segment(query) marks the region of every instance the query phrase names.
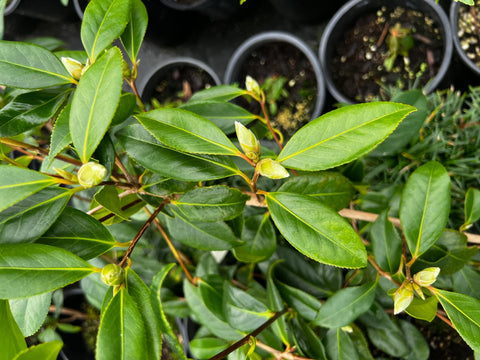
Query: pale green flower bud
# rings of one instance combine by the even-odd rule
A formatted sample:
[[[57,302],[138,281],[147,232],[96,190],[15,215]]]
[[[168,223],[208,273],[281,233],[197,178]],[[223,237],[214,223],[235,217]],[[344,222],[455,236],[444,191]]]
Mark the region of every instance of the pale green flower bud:
[[[84,65],[82,64],[78,61],[72,58],[66,57],[61,57],[61,60],[63,64],[72,77],[76,80],[80,79],[83,73]]]
[[[423,270],[415,274],[413,278],[416,284],[423,287],[428,286],[435,282],[440,272],[440,268],[438,267],[431,267]]]
[[[236,121],[235,124],[236,133],[241,147],[243,151],[247,157],[255,162],[259,161],[260,151],[260,144],[253,132],[248,129],[242,124]]]
[[[413,299],[414,295],[413,288],[412,284],[410,284],[407,279],[395,293],[394,298],[394,313],[395,315],[403,311],[409,306]]]
[[[423,292],[420,286],[414,282],[413,281],[412,286],[413,288],[415,293],[423,300],[425,300],[425,297]]]
[[[82,165],[77,174],[78,181],[81,185],[85,187],[92,187],[97,185],[101,183],[105,178],[107,174],[107,170],[103,165],[93,162],[89,162]]]
[[[288,171],[278,162],[270,158],[266,158],[261,160],[256,166],[256,170],[263,176],[273,179],[279,179],[288,177],[289,175]]]
[[[248,75],[247,75],[245,83],[245,88],[246,86],[247,91],[254,93],[257,97],[260,97],[261,96],[261,92],[260,87],[258,83],[255,79]]]
[[[101,275],[101,279],[106,285],[111,286],[117,286],[123,284],[125,276],[124,275],[124,269],[118,265],[116,264],[107,264],[102,270]]]
[[[124,60],[122,60],[122,74],[124,78],[129,79],[132,75],[130,67],[128,63]]]

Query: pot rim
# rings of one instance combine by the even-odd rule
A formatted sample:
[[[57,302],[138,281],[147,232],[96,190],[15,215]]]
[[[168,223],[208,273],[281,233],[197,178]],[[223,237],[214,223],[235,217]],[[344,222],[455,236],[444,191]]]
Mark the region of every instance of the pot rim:
[[[185,10],[195,10],[199,7],[203,6],[206,3],[210,2],[212,0],[199,0],[196,2],[192,4],[179,4],[172,0],[160,0],[161,3],[171,8],[184,11]]]
[[[344,17],[357,8],[365,8],[373,1],[378,0],[351,0],[339,9],[328,23],[322,35],[319,47],[319,56],[320,62],[325,78],[328,89],[334,98],[341,103],[352,104],[356,103],[351,99],[342,94],[335,84],[329,70],[329,65],[327,58],[328,49],[330,44],[329,41],[332,35],[336,33],[337,25]],[[452,32],[449,20],[446,14],[439,4],[432,0],[416,0],[417,2],[406,1],[404,5],[413,8],[419,2],[423,2],[430,8],[432,12],[438,19],[437,24],[443,37],[444,51],[444,57],[436,75],[427,83],[426,94],[430,93],[441,83],[449,68],[453,51],[452,36]],[[372,6],[374,9],[376,6]]]
[[[81,21],[83,18],[83,13],[84,13],[79,3],[79,0],[73,0],[73,4],[76,12],[77,14]]]
[[[5,7],[4,12],[4,16],[5,16],[9,15],[15,11],[15,10],[19,5],[21,1],[22,0],[12,0],[12,2]]]
[[[225,84],[230,84],[234,82],[239,70],[239,65],[248,55],[250,51],[270,42],[284,42],[294,46],[300,50],[306,57],[311,64],[314,72],[317,83],[317,97],[311,118],[312,120],[320,116],[324,106],[326,94],[324,75],[321,69],[320,64],[315,54],[305,42],[298,37],[286,32],[278,31],[267,31],[255,35],[249,38],[236,48],[233,54],[230,58],[225,72],[224,81]]]

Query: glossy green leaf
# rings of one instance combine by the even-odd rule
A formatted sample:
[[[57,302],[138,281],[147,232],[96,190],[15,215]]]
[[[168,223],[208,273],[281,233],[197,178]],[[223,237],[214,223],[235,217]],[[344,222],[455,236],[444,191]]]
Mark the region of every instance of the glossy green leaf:
[[[128,23],[124,31],[121,36],[122,43],[130,58],[134,63],[136,60],[147,29],[148,19],[148,15],[145,6],[141,0],[131,0],[131,7],[129,13]]]
[[[13,166],[5,165],[0,165],[0,212],[46,187],[55,183],[54,179],[50,177],[34,171]]]
[[[129,118],[134,112],[137,106],[136,100],[136,96],[131,93],[125,92],[121,94],[118,106],[115,113],[113,120],[112,118],[111,126],[113,126],[121,124]]]
[[[81,279],[80,286],[84,293],[88,303],[92,305],[99,310],[101,310],[103,301],[107,292],[109,288],[101,279],[101,273],[93,273]],[[104,266],[106,264],[101,263],[100,266]]]
[[[207,274],[198,280],[197,285],[199,289],[202,300],[204,304],[218,319],[225,320],[224,312],[223,307],[223,285],[225,280],[222,276],[214,274]]]
[[[74,79],[72,78],[59,59],[49,51],[44,48],[34,45],[24,43],[8,41],[0,41],[0,84],[19,88],[38,89],[45,88],[70,83],[74,83]]]
[[[208,338],[199,338],[193,339],[190,343],[190,349],[193,356],[198,359],[208,359],[214,356],[227,348],[230,344],[226,340],[215,338],[210,337]]]
[[[340,290],[327,300],[320,309],[318,315],[314,321],[318,325],[329,328],[338,328],[348,325],[352,322],[359,316],[368,310],[371,306],[375,298],[375,293],[377,282],[370,282],[357,287],[350,287]]]
[[[399,268],[401,256],[402,256],[402,241],[398,232],[392,223],[388,219],[388,211],[383,211],[370,228],[370,236],[376,263],[384,270],[390,273],[396,273]]]
[[[453,289],[455,292],[470,296],[476,298],[480,300],[480,274],[472,265],[467,265],[453,275]]]
[[[46,122],[53,117],[59,108],[65,101],[67,96],[71,90],[47,89],[49,90],[43,90],[21,94],[16,97],[4,107],[0,111],[0,137],[8,137],[20,134],[24,132],[32,129]]]
[[[365,336],[361,329],[360,329],[355,323],[351,324],[352,332],[349,333],[349,336],[352,341],[353,342],[359,356],[359,360],[374,360],[374,359],[369,348],[369,345]]]
[[[0,353],[0,360],[9,360],[13,359],[16,354],[21,351],[27,348],[27,346],[24,337],[11,312],[8,300],[0,300],[0,317],[3,321],[0,321],[0,332],[2,335],[0,338],[0,345],[2,349]]]
[[[40,46],[45,48],[50,51],[52,51],[56,50],[65,46],[66,44],[65,42],[57,38],[53,37],[36,37],[34,38],[30,38],[26,40],[26,42],[32,44]]]
[[[204,101],[210,101],[227,102],[233,99],[246,93],[245,90],[235,86],[227,85],[221,85],[219,86],[215,86],[195,93],[190,99],[190,103]]]
[[[72,143],[72,140],[70,134],[69,120],[70,114],[71,104],[67,104],[58,116],[56,121],[52,132],[51,139],[49,155],[49,161],[53,161],[54,157],[59,154],[62,150]]]
[[[465,214],[465,223],[461,227],[465,229],[469,227],[468,225],[475,223],[480,217],[480,191],[473,188],[469,188],[466,193],[465,198],[464,210]]]
[[[163,336],[169,347],[181,360],[187,360],[186,356],[183,350],[183,348],[169,323],[163,308],[163,303],[161,297],[161,290],[164,282],[169,272],[174,267],[174,263],[166,266],[156,274],[151,283],[151,299],[156,318],[158,319],[160,328]]]
[[[113,194],[113,190],[117,192],[116,197],[119,201],[113,201],[108,203],[108,206],[115,206],[113,212],[107,207],[95,212],[92,216],[100,221],[106,226],[118,223],[128,219],[140,210],[146,204],[138,196],[137,194],[130,194],[120,198],[118,197],[118,193],[116,188],[111,187],[112,192],[109,194]],[[91,204],[91,209],[92,209],[100,205],[96,200],[95,196]]]
[[[276,237],[275,230],[268,214],[267,213],[262,215],[257,215],[247,218],[245,221],[241,239],[244,243],[244,244],[234,248],[233,251],[234,255],[239,261],[246,262],[261,262],[269,259],[275,251],[276,247]]]
[[[437,307],[438,301],[436,297],[432,296],[423,300],[417,297],[414,297],[411,303],[405,310],[406,313],[411,316],[418,319],[423,320],[430,322],[434,320],[436,316],[437,311]]]
[[[123,204],[122,205],[121,200],[119,197],[119,192],[115,186],[104,186],[100,191],[95,194],[94,200],[106,210],[109,212],[113,213],[118,216],[125,220],[129,218],[124,216],[122,208]]]
[[[108,230],[104,225],[94,218],[77,209],[70,207],[66,207],[57,220],[40,239],[35,242],[63,248],[86,260],[99,256],[109,250],[116,245],[116,241]]]
[[[36,360],[40,359],[45,360],[56,360],[60,351],[63,346],[62,341],[52,341],[33,346],[21,352],[14,357],[13,360]]]
[[[273,314],[264,304],[248,293],[232,285],[227,280],[224,284],[223,295],[223,307],[226,320],[232,327],[241,331],[249,332],[254,330],[266,322]]]
[[[63,249],[46,245],[38,244],[2,244],[0,247],[0,282],[2,285],[0,288],[0,298],[10,299],[28,297],[54,290],[77,281],[95,271],[95,268],[77,256]]]
[[[403,192],[400,207],[400,217],[404,234],[412,256],[416,258],[430,248],[440,236],[447,222],[450,209],[450,179],[448,173],[440,163],[432,161],[418,168],[409,178]]]
[[[348,206],[355,193],[355,189],[349,179],[339,173],[329,172],[320,172],[322,173],[303,174],[290,178],[277,190],[281,192],[288,192],[311,196],[321,201],[325,204],[337,210],[340,210]]]
[[[186,245],[203,250],[228,250],[233,247],[241,244],[241,242],[237,240],[231,229],[223,222],[205,222],[191,221],[182,216],[176,209],[170,208],[175,217],[173,218],[166,217],[166,223],[172,238]]]
[[[146,360],[156,360],[160,359],[162,352],[162,342],[158,340],[162,338],[162,332],[159,319],[156,314],[152,300],[151,291],[142,280],[132,269],[128,269],[126,273],[128,293],[140,312],[144,324],[146,344],[142,352],[142,357]]]
[[[317,261],[334,266],[350,268],[358,268],[366,266],[367,261],[365,248],[359,237],[345,219],[333,210],[319,201],[303,195],[277,192],[266,194],[268,208],[277,227],[285,238],[298,250],[305,255]]]
[[[116,158],[115,147],[108,132],[103,138],[92,156],[94,159],[98,160],[98,163],[104,166],[107,170],[107,174],[105,177],[107,180],[111,175],[111,173],[115,165],[115,156]]]
[[[341,329],[330,329],[327,333],[325,337],[325,347],[328,359],[333,360],[359,360],[359,356],[356,350],[353,342],[350,338],[346,332]]]
[[[90,2],[86,8],[84,14],[81,29],[81,38],[82,42],[92,64],[102,52],[116,39],[123,33],[128,21],[128,15],[130,11],[130,0],[96,0]]]
[[[327,360],[326,356],[325,349],[319,337],[309,325],[304,321],[300,318],[293,317],[290,323],[291,328],[297,347],[301,349],[306,355],[313,359],[320,360]]]
[[[410,353],[403,359],[408,360],[425,360],[429,359],[430,351],[429,346],[422,334],[414,325],[408,322],[403,320],[399,320],[399,325],[404,335],[406,341],[410,348]]]
[[[240,152],[217,126],[208,120],[200,116],[185,110],[164,108],[137,115],[136,117],[149,132],[158,140],[172,149],[191,153],[217,155],[238,155]]]
[[[328,113],[310,122],[299,130],[289,141],[279,155],[277,159],[284,167],[310,171],[324,170],[350,162],[369,152],[389,135],[397,126],[404,117],[416,109],[407,105],[388,102],[378,102],[346,106]],[[350,146],[345,146],[346,142]]]
[[[13,299],[9,301],[12,314],[24,337],[30,336],[37,332],[43,323],[49,311],[49,309],[51,302],[52,292],[42,294],[22,299]]]
[[[139,354],[143,354],[146,347],[146,342],[145,325],[141,315],[135,303],[125,288],[121,288],[116,294],[109,303],[101,315],[100,324],[97,337],[96,356],[96,360],[124,360],[137,358]]]
[[[80,158],[84,163],[88,161],[103,137],[111,122],[119,102],[122,84],[122,57],[119,48],[112,48],[93,64],[88,69],[82,76],[74,95],[71,107],[70,116],[70,133],[77,152]],[[105,1],[103,0],[93,2],[90,4],[101,3]],[[115,2],[124,2],[127,0],[112,0]]]
[[[0,243],[26,243],[34,241],[42,235],[55,221],[66,205],[70,198],[71,193],[67,189],[61,188],[46,188],[32,195],[10,207],[0,212]]]
[[[137,162],[152,172],[175,179],[187,181],[202,181],[218,179],[236,175],[239,171],[232,159],[228,157],[188,154],[179,152],[169,149],[162,145],[155,139],[140,125],[134,125],[128,127],[117,135],[118,140],[127,153]],[[157,159],[164,159],[161,162]]]
[[[322,306],[321,302],[313,296],[306,292],[297,288],[285,284],[277,280],[275,283],[282,297],[287,304],[291,307],[301,316],[305,319],[309,321],[313,321],[318,317],[318,313]]]
[[[251,197],[244,194],[239,190],[220,185],[208,187],[199,187],[184,194],[176,200],[172,201],[172,204],[176,205],[185,217],[193,221],[199,221],[212,222],[224,220],[230,220],[238,216],[242,213],[246,203]]]
[[[273,274],[274,267],[284,261],[279,260],[272,263],[268,269],[266,291],[267,289],[267,304],[269,309],[276,312],[282,311],[285,307],[285,303],[281,296],[274,279]],[[275,321],[271,326],[272,329],[282,341],[286,346],[290,345],[289,335],[287,330],[287,326],[286,322],[285,317],[282,316]]]
[[[243,108],[230,102],[212,101],[202,101],[200,102],[189,102],[181,106],[181,108],[199,115],[209,120],[219,127],[225,134],[229,135],[235,133],[235,123],[236,121],[246,125],[253,121],[257,117]]]

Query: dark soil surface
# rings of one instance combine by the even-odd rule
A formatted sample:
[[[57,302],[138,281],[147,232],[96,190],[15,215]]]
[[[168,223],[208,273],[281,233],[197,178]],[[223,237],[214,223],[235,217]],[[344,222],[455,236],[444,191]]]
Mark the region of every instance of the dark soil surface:
[[[179,5],[194,5],[202,1],[200,0],[170,0],[166,2],[181,4]]]
[[[272,126],[280,130],[284,135],[291,136],[293,133],[310,120],[316,99],[317,87],[314,71],[309,61],[303,53],[293,45],[283,42],[269,43],[256,48],[244,61],[239,72],[239,83],[243,86],[246,76],[249,75],[255,79],[261,86],[267,78],[274,78],[283,77],[287,79],[284,88],[288,94],[286,97],[282,97],[276,102],[277,106],[277,110],[276,114],[271,114],[271,120]],[[260,114],[260,107],[254,102],[248,106],[249,110],[256,114]]]
[[[480,8],[478,3],[473,6],[459,6],[458,29],[453,29],[453,31],[457,31],[458,36],[460,40],[461,46],[468,58],[472,60],[480,68]]]
[[[398,7],[389,12],[385,6],[375,12],[365,14],[349,29],[345,33],[343,42],[338,45],[337,53],[332,63],[334,81],[341,92],[351,99],[358,102],[371,100],[379,96],[382,87],[395,86],[407,89],[418,76],[423,87],[437,72],[442,60],[443,45],[438,28],[432,19],[420,12],[414,10]],[[408,53],[409,65],[407,66],[403,56],[397,56],[391,71],[387,71],[384,65],[384,61],[389,55],[388,39],[389,31],[399,22],[402,28],[409,29],[415,45]]]

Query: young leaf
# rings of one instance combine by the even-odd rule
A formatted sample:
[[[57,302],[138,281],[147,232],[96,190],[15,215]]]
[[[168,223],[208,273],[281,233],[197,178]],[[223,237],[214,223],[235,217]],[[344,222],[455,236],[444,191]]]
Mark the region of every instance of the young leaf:
[[[208,101],[227,102],[233,99],[246,93],[245,90],[235,86],[227,85],[221,85],[219,86],[215,86],[195,93],[190,99],[189,103],[204,101]]]
[[[95,271],[95,268],[77,256],[63,249],[51,246],[38,244],[2,244],[0,247],[0,282],[2,285],[0,288],[0,299],[11,299],[31,296],[54,290],[77,281]]]
[[[48,313],[52,297],[52,292],[42,294],[22,299],[13,299],[9,301],[12,314],[15,320],[22,332],[24,337],[30,336],[37,332],[45,320]]]
[[[435,289],[434,293],[458,332],[465,341],[474,351],[479,352],[480,350],[480,339],[478,335],[480,331],[480,300],[471,297],[466,295],[447,291],[438,289]]]
[[[109,126],[115,113],[120,98],[122,83],[122,67],[121,63],[122,59],[119,48],[112,48],[97,61],[89,67],[87,71],[83,74],[73,98],[70,114],[70,133],[77,152],[83,163],[88,161],[103,137]],[[100,0],[90,3],[93,4],[104,0]],[[119,0],[112,0],[115,2],[121,1]]]
[[[135,116],[145,128],[158,140],[169,147],[176,150],[192,153],[200,154],[223,155],[239,155],[239,151],[218,127],[208,120],[200,116],[185,110],[163,108],[165,109],[158,109],[142,114]]]
[[[388,219],[388,211],[384,211],[379,216],[370,229],[370,236],[372,244],[374,257],[377,263],[382,269],[390,273],[396,273],[399,269],[401,254],[402,256],[402,242],[400,236],[392,223]]]
[[[225,186],[218,185],[209,187],[199,187],[184,194],[177,200],[171,202],[176,205],[186,218],[193,221],[199,221],[212,222],[226,220],[230,220],[236,217],[242,213],[245,206],[246,201],[250,199],[250,196],[244,194],[239,190]]]
[[[359,356],[355,348],[354,344],[347,333],[339,328],[337,329],[330,329],[327,333],[325,337],[325,347],[327,355],[329,359],[342,360],[359,360]]]
[[[124,129],[117,136],[117,138],[124,149],[134,160],[147,169],[155,173],[175,179],[187,181],[203,181],[224,178],[238,174],[239,170],[231,158],[227,157],[188,154],[179,152],[169,149],[162,145],[140,125],[133,125]],[[157,161],[161,158],[162,162]]]
[[[415,110],[412,106],[388,102],[378,102],[346,106],[328,113],[310,122],[298,131],[285,146],[279,155],[277,160],[285,167],[309,171],[324,170],[350,162],[369,152],[389,135],[406,115]]]
[[[140,313],[135,303],[125,288],[121,288],[108,304],[101,316],[100,325],[97,338],[96,353],[96,359],[101,360],[109,360],[116,359],[120,360],[135,359],[140,354],[144,354],[144,350],[146,346],[145,326]]]
[[[317,261],[334,266],[350,268],[359,268],[367,265],[366,250],[359,237],[344,218],[333,210],[319,201],[303,195],[276,192],[266,194],[268,208],[276,225],[284,237],[298,250],[305,255]]]
[[[436,316],[437,311],[437,307],[438,301],[436,297],[432,296],[423,300],[419,298],[415,297],[413,299],[409,306],[405,310],[405,312],[412,317],[430,322],[433,321]]]
[[[466,193],[465,200],[464,208],[465,216],[465,222],[462,226],[461,230],[468,228],[472,224],[476,222],[480,217],[480,191],[473,188],[469,188]]]
[[[5,165],[0,165],[0,212],[31,195],[56,182],[53,178],[34,171],[13,166]]]
[[[55,340],[57,341],[52,341],[33,346],[27,349],[26,349],[19,353],[12,360],[36,360],[40,359],[45,360],[56,360],[61,349],[63,345],[62,341]]]
[[[314,323],[323,327],[332,328],[339,328],[348,325],[352,322],[359,316],[370,308],[375,298],[375,293],[377,282],[370,282],[360,286],[344,288],[336,293],[326,301],[320,309],[317,317],[314,321]]]
[[[0,84],[19,88],[40,89],[75,82],[58,58],[53,54],[47,50],[38,46],[25,43],[6,41],[0,41]]]
[[[91,63],[94,63],[98,56],[117,38],[121,35],[127,25],[130,8],[130,0],[95,0],[89,2],[84,13],[81,29],[81,40],[88,55]]]
[[[450,179],[448,173],[440,163],[432,161],[415,170],[408,180],[403,192],[400,207],[400,217],[404,234],[412,256],[416,258],[430,248],[440,236],[447,222],[450,209]]]
[[[93,217],[81,211],[71,207],[66,207],[57,220],[48,230],[36,243],[46,244],[62,248],[69,251],[86,260],[99,256],[114,247],[116,242],[111,234],[105,226]]]
[[[71,104],[67,104],[60,113],[56,121],[52,132],[51,139],[49,155],[49,160],[50,162],[54,160],[55,156],[59,154],[65,147],[72,143],[72,140],[70,134],[69,121],[71,106]]]
[[[145,6],[141,0],[131,0],[131,8],[129,12],[129,17],[128,24],[125,29],[121,36],[122,43],[130,58],[135,63],[147,28],[148,20],[148,15]]]
[[[285,302],[295,310],[300,316],[309,321],[314,321],[317,317],[322,304],[320,301],[310,294],[292,286],[287,285],[277,280],[275,283],[281,295]]]
[[[0,300],[0,317],[3,321],[0,321],[0,332],[3,336],[0,336],[0,345],[2,349],[0,356],[0,360],[9,360],[13,359],[16,354],[23,350],[27,348],[27,346],[24,337],[13,316],[10,309],[9,302],[6,300]]]

